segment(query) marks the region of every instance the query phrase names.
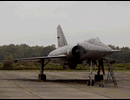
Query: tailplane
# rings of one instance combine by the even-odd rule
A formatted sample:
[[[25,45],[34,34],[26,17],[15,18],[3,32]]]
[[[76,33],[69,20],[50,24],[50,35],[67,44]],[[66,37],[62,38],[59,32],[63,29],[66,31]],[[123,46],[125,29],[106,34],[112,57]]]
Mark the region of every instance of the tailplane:
[[[58,47],[62,47],[63,46],[68,45],[68,44],[62,30],[60,25],[58,25],[57,30],[57,35],[58,43]]]

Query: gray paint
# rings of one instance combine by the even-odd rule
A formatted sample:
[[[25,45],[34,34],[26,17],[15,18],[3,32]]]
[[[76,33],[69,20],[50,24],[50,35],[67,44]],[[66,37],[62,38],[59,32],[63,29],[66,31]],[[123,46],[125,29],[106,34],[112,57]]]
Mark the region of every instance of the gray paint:
[[[58,47],[62,47],[63,46],[68,45],[68,44],[62,30],[60,25],[58,25],[57,30],[57,35],[58,43]]]

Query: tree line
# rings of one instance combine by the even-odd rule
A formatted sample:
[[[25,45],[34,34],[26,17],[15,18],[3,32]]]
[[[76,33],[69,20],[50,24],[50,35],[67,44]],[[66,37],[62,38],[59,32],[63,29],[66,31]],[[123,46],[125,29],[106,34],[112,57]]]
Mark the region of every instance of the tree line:
[[[115,50],[122,50],[122,52],[114,53],[108,56],[108,57],[121,60],[122,61],[124,61],[124,63],[130,63],[130,48],[128,47],[123,47],[119,48],[119,46],[116,46],[116,47],[113,45],[107,45],[110,47]]]
[[[54,44],[44,47],[45,46],[37,46],[39,45],[34,46],[30,46],[26,44],[22,44],[18,45],[10,44],[11,45],[6,45],[0,46],[0,61],[1,63],[3,59],[4,60],[9,57],[13,58],[11,59],[23,58],[34,57],[47,56],[52,50],[56,49],[56,48]]]
[[[43,46],[37,46],[39,45],[34,46],[30,46],[26,44],[22,44],[18,45],[10,44],[11,45],[6,45],[0,46],[0,61],[1,63],[3,59],[4,60],[9,57],[13,58],[11,59],[23,58],[34,57],[47,56],[52,50],[56,49],[56,46],[53,44],[45,47]],[[125,62],[125,63],[129,63],[130,61],[130,49],[129,47],[125,47],[119,48],[118,46],[116,47],[113,45],[107,45],[110,47],[115,50],[115,49],[118,50],[122,50],[122,52],[116,53],[113,54],[108,56],[108,57],[121,60]]]

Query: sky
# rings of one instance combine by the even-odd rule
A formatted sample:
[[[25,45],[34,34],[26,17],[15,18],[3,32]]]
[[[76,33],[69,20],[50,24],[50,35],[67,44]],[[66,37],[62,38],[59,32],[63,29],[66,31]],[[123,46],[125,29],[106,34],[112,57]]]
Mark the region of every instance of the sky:
[[[55,44],[57,48],[57,27],[60,23],[61,26],[68,43],[69,44],[80,42],[87,40],[94,37],[98,37],[99,38],[101,42],[105,43],[107,45],[111,44],[112,45],[122,47],[130,47],[130,1],[0,1],[0,46],[4,45],[15,44],[15,45],[26,44],[30,46],[46,46],[54,44]]]

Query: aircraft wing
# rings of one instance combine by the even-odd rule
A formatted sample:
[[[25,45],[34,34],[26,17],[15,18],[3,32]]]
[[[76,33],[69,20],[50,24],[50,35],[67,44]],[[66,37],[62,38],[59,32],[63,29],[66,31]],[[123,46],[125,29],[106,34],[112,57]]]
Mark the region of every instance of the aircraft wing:
[[[117,63],[123,63],[125,62],[117,59],[114,59],[106,57],[103,58],[103,59],[110,62],[110,64]]]
[[[66,55],[60,55],[56,56],[47,56],[37,57],[23,58],[18,59],[6,60],[1,61],[4,63],[22,63],[35,62],[41,62],[42,58],[43,59],[46,61],[44,62],[49,61],[56,59],[54,60],[56,60],[64,58],[66,58]]]

